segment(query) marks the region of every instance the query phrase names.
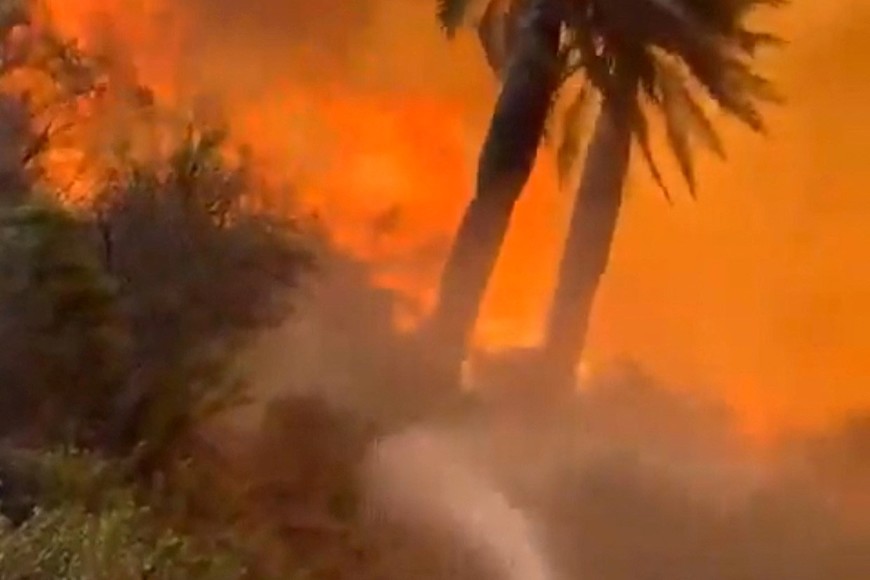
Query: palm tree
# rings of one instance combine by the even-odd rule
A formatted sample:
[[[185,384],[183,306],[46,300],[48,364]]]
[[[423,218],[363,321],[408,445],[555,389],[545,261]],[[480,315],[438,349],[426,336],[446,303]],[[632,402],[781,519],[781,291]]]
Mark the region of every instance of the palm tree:
[[[601,95],[600,109],[586,157],[547,325],[544,349],[548,375],[564,385],[573,385],[574,371],[581,357],[594,297],[607,264],[617,222],[633,136],[658,185],[668,194],[651,151],[645,104],[662,112],[668,143],[693,196],[696,187],[691,147],[694,139],[723,157],[722,143],[695,94],[706,93],[718,106],[758,133],[765,130],[757,103],[776,98],[769,82],[751,70],[756,47],[778,41],[772,35],[748,30],[744,24],[750,11],[761,5],[778,6],[786,0],[572,0],[567,18],[567,66],[581,76],[583,86],[567,111],[568,119],[559,156],[561,172],[565,172],[579,148],[575,121],[591,91]]]
[[[477,28],[488,60],[503,82],[479,162],[476,194],[467,209],[446,264],[431,323],[451,365],[459,367],[514,206],[530,174],[553,102],[566,79],[578,75],[584,85],[566,112],[564,136],[558,154],[561,174],[565,172],[580,150],[576,121],[590,95],[598,93],[603,101],[587,159],[549,319],[545,349],[552,365],[573,369],[581,354],[591,305],[599,279],[606,266],[631,151],[631,140],[634,136],[657,183],[668,194],[652,154],[643,99],[663,112],[668,140],[692,193],[695,185],[690,140],[697,138],[719,155],[723,154],[719,138],[693,93],[693,84],[700,86],[719,106],[758,132],[764,129],[756,101],[774,97],[770,84],[751,70],[751,58],[758,46],[777,40],[772,35],[746,30],[745,17],[754,7],[783,5],[786,0],[488,0]],[[473,0],[439,0],[439,18],[451,37],[466,18]]]
[[[442,274],[441,283],[430,325],[449,371],[458,374],[486,287],[504,239],[514,206],[531,173],[552,101],[560,84],[562,68],[558,60],[563,21],[560,0],[491,0],[480,26],[482,40],[491,64],[499,72],[503,83],[480,155],[475,194],[466,211]],[[439,18],[450,37],[466,18],[471,0],[439,0]],[[498,29],[504,33],[500,40],[491,34]],[[509,9],[511,18],[501,18]]]

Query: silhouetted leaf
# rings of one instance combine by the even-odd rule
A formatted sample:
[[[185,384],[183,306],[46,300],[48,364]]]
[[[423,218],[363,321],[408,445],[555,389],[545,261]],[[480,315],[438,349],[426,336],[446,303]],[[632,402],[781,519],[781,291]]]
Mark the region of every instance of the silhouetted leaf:
[[[564,186],[581,153],[583,129],[582,124],[583,117],[592,101],[590,87],[583,85],[567,108],[563,117],[563,129],[562,138],[557,151],[557,167],[560,184]]]
[[[503,2],[494,0],[487,3],[486,7],[477,27],[478,34],[485,56],[490,67],[500,78],[507,64],[509,54],[508,37],[508,27],[512,25],[508,20],[508,14],[504,9]]]
[[[437,17],[441,25],[448,37],[453,37],[460,26],[464,23],[468,10],[472,4],[472,0],[438,0],[437,7]]]
[[[655,182],[661,190],[667,200],[671,203],[672,199],[670,193],[664,182],[663,178],[653,155],[650,142],[648,123],[640,107],[635,103],[630,110],[635,137],[642,154],[645,162]]]

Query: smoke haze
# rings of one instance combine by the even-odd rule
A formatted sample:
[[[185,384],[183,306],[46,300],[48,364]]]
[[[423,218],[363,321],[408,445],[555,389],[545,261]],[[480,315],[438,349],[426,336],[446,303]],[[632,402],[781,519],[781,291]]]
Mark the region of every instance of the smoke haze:
[[[457,525],[450,514],[496,498],[482,524],[498,530],[507,505],[546,534],[547,558],[569,579],[860,580],[870,577],[870,434],[864,412],[870,405],[870,247],[867,243],[870,174],[863,151],[870,134],[870,119],[863,111],[870,93],[870,11],[863,0],[795,4],[772,23],[791,43],[763,64],[788,98],[785,106],[769,111],[770,137],[754,137],[722,118],[729,162],[702,160],[700,202],[682,196],[669,208],[640,166],[631,174],[629,197],[594,322],[587,364],[595,378],[577,415],[537,423],[511,407],[453,429],[448,453],[428,426],[384,440],[390,460],[374,465],[377,491],[433,527]],[[323,388],[330,398],[368,415],[388,412],[369,408],[396,353],[389,322],[395,298],[370,290],[367,276],[411,299],[403,322],[413,321],[430,296],[446,246],[471,191],[475,159],[496,89],[470,34],[450,45],[439,35],[431,0],[280,1],[56,0],[50,2],[62,27],[96,45],[113,38],[112,49],[128,55],[139,78],[164,98],[187,104],[204,94],[218,98],[238,137],[249,143],[276,180],[291,180],[322,217],[340,247],[363,264],[321,282],[302,318],[268,338],[253,359],[263,391]],[[571,198],[557,191],[550,155],[544,155],[515,219],[479,327],[479,343],[490,348],[528,344],[536,339],[555,269]],[[457,466],[487,471],[439,505],[427,492],[433,470]],[[761,449],[747,441],[798,427],[817,427],[821,435],[800,435]],[[628,357],[657,379],[614,365]],[[406,389],[421,387],[419,376]]]
[[[753,137],[722,119],[730,159],[725,164],[702,160],[701,201],[693,203],[683,196],[672,209],[659,196],[640,167],[632,175],[629,199],[592,329],[589,364],[594,366],[625,355],[636,359],[672,384],[720,393],[740,409],[748,428],[763,432],[796,425],[818,425],[868,404],[870,277],[861,266],[868,258],[863,226],[870,213],[862,148],[870,129],[860,107],[870,90],[866,74],[870,14],[859,0],[844,3],[797,3],[771,23],[791,42],[764,64],[788,98],[786,106],[769,111],[770,138]],[[84,35],[93,10],[102,12],[127,42],[145,82],[182,96],[204,91],[220,94],[242,137],[273,162],[276,172],[305,176],[309,198],[323,211],[343,245],[373,264],[383,282],[425,299],[430,295],[444,251],[472,185],[475,157],[495,91],[493,81],[470,34],[449,45],[436,29],[431,2],[335,1],[326,9],[301,2],[189,2],[113,0],[108,2],[53,3],[62,23]],[[550,159],[545,155],[514,221],[480,327],[480,340],[491,347],[533,342],[552,282],[569,199],[556,191]],[[397,206],[399,224],[375,245],[365,224]]]

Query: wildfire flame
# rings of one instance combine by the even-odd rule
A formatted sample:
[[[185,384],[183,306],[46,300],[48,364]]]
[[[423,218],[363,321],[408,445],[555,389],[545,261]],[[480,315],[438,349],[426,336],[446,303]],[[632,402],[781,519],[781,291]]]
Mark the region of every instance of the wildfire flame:
[[[590,364],[628,354],[674,384],[719,389],[757,429],[824,422],[845,411],[869,404],[870,282],[865,226],[870,210],[863,145],[870,133],[859,115],[844,115],[870,95],[870,81],[857,72],[868,66],[867,32],[849,11],[867,13],[860,0],[793,6],[777,25],[794,45],[767,64],[793,102],[770,114],[774,136],[760,141],[724,125],[731,160],[726,164],[702,164],[701,201],[668,208],[639,168],[630,178],[628,202],[592,330]],[[298,180],[304,200],[322,214],[341,246],[373,264],[380,282],[429,301],[446,247],[472,188],[476,156],[496,87],[471,37],[449,46],[438,34],[430,1],[330,0],[314,11],[301,2],[250,0],[243,9],[222,1],[116,0],[45,0],[56,24],[86,46],[122,51],[140,82],[152,87],[161,99],[185,104],[199,92],[218,94],[235,130],[278,175]],[[545,153],[517,213],[478,329],[480,343],[491,346],[534,342],[547,304],[571,199],[557,190],[550,158]],[[810,34],[822,20],[829,28],[824,35]]]

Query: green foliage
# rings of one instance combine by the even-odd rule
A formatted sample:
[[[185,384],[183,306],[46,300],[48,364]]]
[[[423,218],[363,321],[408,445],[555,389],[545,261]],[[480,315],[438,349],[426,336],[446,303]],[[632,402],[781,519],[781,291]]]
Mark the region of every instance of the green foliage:
[[[291,291],[312,262],[294,226],[251,209],[253,187],[245,160],[233,167],[224,160],[224,133],[191,129],[167,158],[143,164],[126,159],[102,191],[91,215],[76,216],[59,206],[32,203],[0,213],[0,339],[9,346],[0,355],[0,432],[9,435],[27,426],[36,439],[88,442],[126,454],[138,447],[144,462],[154,467],[190,438],[192,428],[211,416],[243,401],[243,382],[233,366],[236,353],[258,331],[280,322],[291,312]]]
[[[129,467],[118,462],[102,460],[88,453],[73,448],[44,451],[39,453],[11,448],[0,450],[0,463],[11,475],[6,477],[19,477],[27,480],[33,502],[37,500],[43,508],[52,509],[60,507],[69,502],[83,505],[92,511],[109,509],[118,502],[126,502],[129,491],[124,487]]]
[[[212,416],[244,401],[244,382],[234,363],[239,350],[256,334],[283,321],[292,311],[294,288],[313,263],[296,224],[262,211],[250,159],[230,149],[225,131],[190,127],[179,137],[179,115],[165,111],[137,87],[110,87],[140,97],[130,112],[143,126],[112,125],[112,146],[91,143],[89,120],[81,118],[79,103],[107,81],[101,64],[46,26],[30,27],[27,10],[15,11],[0,2],[0,78],[0,211],[0,402],[0,439],[43,449],[54,443],[73,444],[125,462],[96,460],[90,453],[68,452],[0,455],[0,579],[48,578],[238,578],[243,574],[228,529],[231,503],[210,467],[200,428]],[[35,172],[41,152],[64,144],[53,138],[70,125],[91,177],[104,178],[78,209],[38,201]],[[321,502],[334,517],[351,518],[355,500],[350,483],[336,486]],[[289,561],[281,578],[296,573]],[[56,190],[45,197],[64,197]]]
[[[291,292],[312,262],[294,226],[252,209],[254,193],[250,170],[244,158],[236,167],[225,162],[225,134],[220,131],[197,131],[191,128],[168,158],[144,164],[125,158],[99,197],[95,220],[101,236],[105,267],[119,283],[119,300],[133,339],[131,358],[135,361],[115,418],[125,431],[114,433],[129,446],[145,441],[148,454],[161,454],[188,435],[191,426],[241,400],[243,384],[231,365],[240,349],[253,334],[285,319],[292,310]]]
[[[96,160],[88,138],[77,144],[94,166],[115,168],[89,196],[95,202],[78,216],[58,205],[37,204],[31,162],[52,145],[57,131],[71,125],[89,131],[77,105],[107,81],[105,64],[56,32],[47,13],[40,12],[41,26],[31,26],[32,11],[45,8],[28,0],[0,2],[0,80],[5,81],[0,98],[0,330],[4,351],[0,355],[0,435],[28,435],[31,439],[85,442],[125,454],[137,449],[156,462],[189,435],[192,425],[240,401],[242,385],[233,368],[234,356],[252,335],[283,320],[290,313],[292,289],[311,263],[295,227],[256,210],[256,186],[247,157],[229,164],[226,131],[189,128],[179,139],[176,115],[169,121],[149,98],[129,107],[150,125],[141,134],[161,133],[154,141],[177,144],[171,151],[151,151],[146,159],[132,157],[133,147],[116,147],[114,159],[105,159],[101,147]],[[132,144],[143,127],[127,128],[117,141]],[[121,93],[137,87],[111,87]]]
[[[241,558],[229,549],[205,544],[197,539],[176,533],[162,524],[156,513],[139,502],[133,489],[122,484],[117,465],[80,453],[55,452],[43,455],[26,453],[7,454],[0,460],[8,469],[35,482],[37,504],[31,516],[17,526],[0,518],[0,578],[6,580],[63,578],[89,580],[139,579],[143,577],[212,580],[241,578],[244,574]]]
[[[5,411],[0,418],[0,431],[7,432],[7,422],[28,423],[50,437],[81,435],[76,431],[82,422],[98,419],[100,405],[118,384],[123,370],[126,335],[116,307],[114,284],[103,271],[84,233],[84,225],[67,212],[57,207],[29,205],[0,213],[0,341],[5,345],[0,358],[0,406]]]

